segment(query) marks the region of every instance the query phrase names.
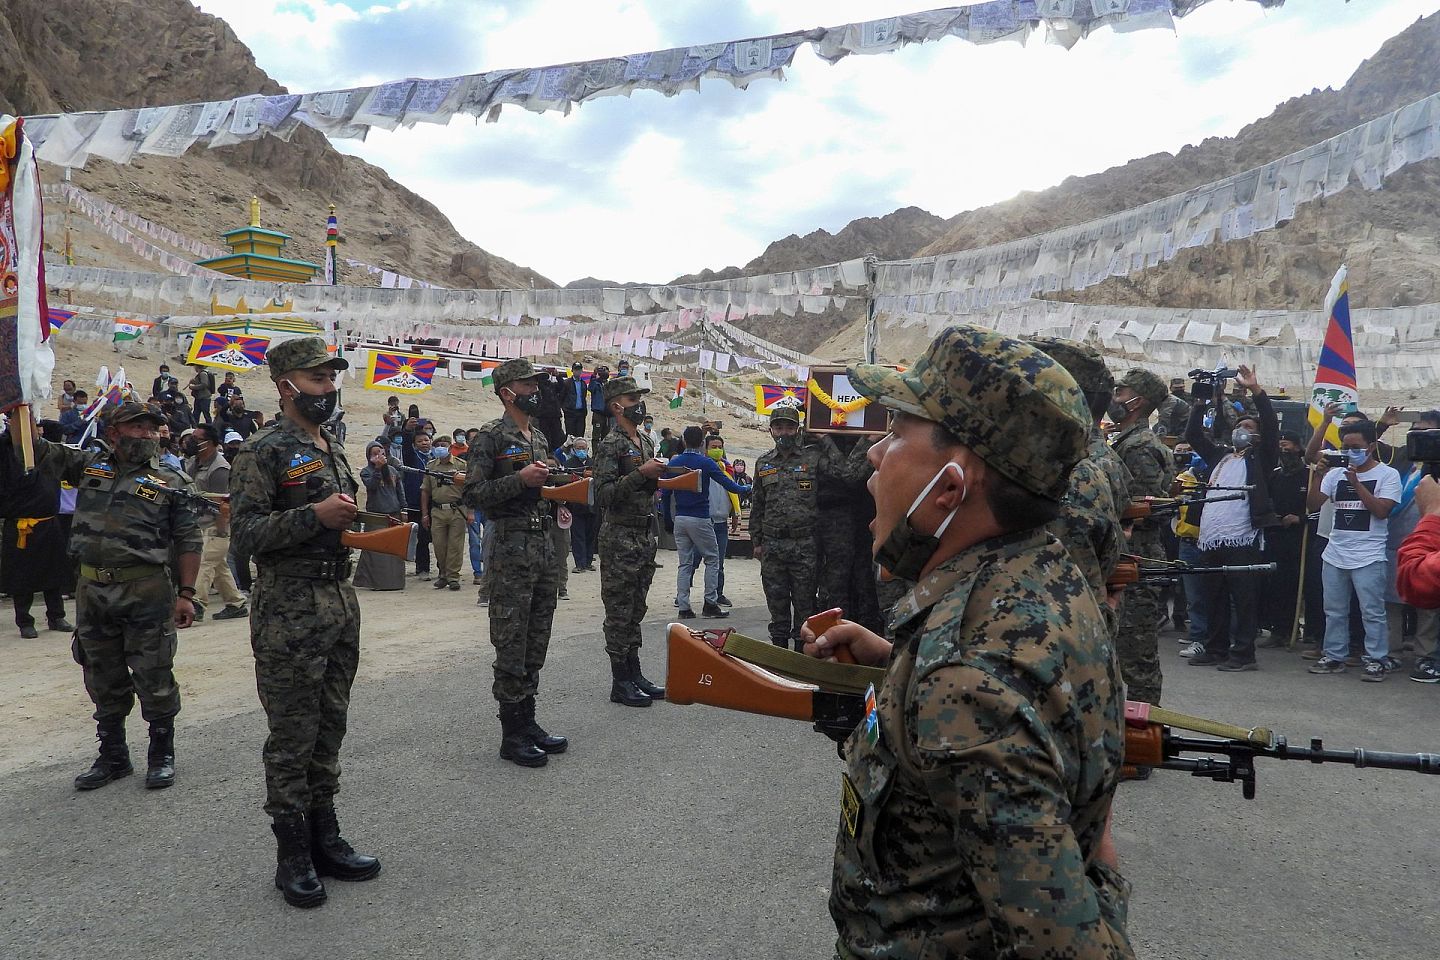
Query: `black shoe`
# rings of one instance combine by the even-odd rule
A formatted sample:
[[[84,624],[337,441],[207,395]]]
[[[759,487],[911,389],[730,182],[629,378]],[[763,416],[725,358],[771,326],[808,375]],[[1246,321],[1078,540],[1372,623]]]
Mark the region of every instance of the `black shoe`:
[[[19,627],[19,631],[21,638],[28,639],[35,639],[39,636],[38,632],[33,624]]]
[[[723,594],[719,594],[717,597],[717,602],[719,606],[728,607],[732,607],[733,603]]]
[[[458,580],[450,580],[448,586],[449,590],[454,591],[458,591],[462,588]]]
[[[1217,666],[1217,670],[1225,672],[1246,672],[1259,670],[1257,664],[1253,661],[1238,661],[1228,659]]]
[[[246,603],[242,602],[237,605],[228,605],[214,615],[212,619],[216,621],[248,617],[249,612]]]
[[[523,715],[524,707],[522,703],[500,703],[498,714],[502,727],[502,742],[500,748],[500,757],[525,767],[543,767],[548,761],[548,754],[538,748],[525,731]]]
[[[568,739],[562,736],[550,734],[538,725],[535,716],[535,699],[532,695],[522,702],[525,708],[525,732],[532,740],[537,747],[547,754],[557,754],[564,753],[568,747]]]
[[[693,610],[687,607],[679,610],[677,614],[678,617],[683,620],[695,619],[696,616]]]
[[[271,828],[277,839],[277,868],[274,882],[288,904],[304,909],[318,907],[326,901],[327,893],[317,874],[312,860],[310,832],[304,817],[299,814],[275,818]]]
[[[330,877],[344,881],[359,882],[368,880],[378,875],[381,869],[380,861],[374,857],[357,853],[340,835],[337,817],[333,806],[312,808],[307,819],[309,827],[311,859],[317,876]]]
[[[1188,664],[1196,666],[1214,666],[1225,662],[1226,658],[1206,652],[1204,652],[1188,659]]]
[[[630,677],[636,687],[652,700],[665,700],[665,688],[654,684],[642,675],[638,652],[632,650],[627,659],[627,665]]]
[[[92,790],[133,773],[134,769],[131,763],[125,738],[124,717],[109,719],[97,722],[97,735],[100,742],[99,754],[89,771],[76,777],[74,783],[77,790]]]
[[[147,759],[147,771],[145,779],[145,789],[161,789],[173,786],[175,779],[174,734],[173,717],[151,723],[149,731],[150,741]]]
[[[610,701],[630,707],[642,708],[651,706],[652,700],[636,684],[631,674],[628,662],[612,662],[612,686],[610,694]]]
[[[702,608],[702,616],[708,618],[728,618],[730,614],[717,605],[706,602]]]
[[[75,627],[62,617],[60,618],[47,621],[48,629],[52,631],[63,632],[73,632]]]
[[[437,577],[433,584],[433,588],[437,590],[443,589],[447,586],[448,582],[446,579]]]

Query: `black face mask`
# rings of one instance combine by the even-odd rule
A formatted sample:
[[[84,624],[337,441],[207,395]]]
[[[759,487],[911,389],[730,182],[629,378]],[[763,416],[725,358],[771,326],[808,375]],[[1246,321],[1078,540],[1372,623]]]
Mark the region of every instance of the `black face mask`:
[[[318,395],[312,395],[299,392],[292,382],[291,387],[296,390],[294,405],[297,414],[308,422],[317,425],[327,422],[334,413],[338,403],[338,391],[332,391]]]
[[[1113,423],[1117,424],[1124,420],[1130,412],[1128,407],[1124,402],[1117,400],[1112,400],[1107,409],[1107,416]]]
[[[518,411],[528,416],[534,416],[538,414],[540,405],[540,398],[537,392],[526,395],[517,394],[512,392],[513,402]]]
[[[925,566],[939,549],[941,536],[955,515],[955,510],[941,523],[934,535],[924,535],[915,530],[910,521],[910,517],[944,474],[948,466],[937,473],[916,498],[907,514],[894,528],[875,554],[875,560],[892,578],[910,581],[918,580]],[[956,467],[964,483],[964,473],[957,463]]]
[[[119,437],[115,445],[115,453],[118,459],[131,464],[137,464],[150,461],[157,455],[159,444],[157,440],[128,437]]]
[[[1285,452],[1281,451],[1279,458],[1279,463],[1282,471],[1288,474],[1300,471],[1303,467],[1303,459],[1301,453]]]
[[[194,457],[198,456],[199,450],[198,445],[192,441],[187,441],[182,446],[182,453],[187,457]]]
[[[775,439],[777,449],[781,451],[791,451],[799,448],[801,438],[798,430],[796,434],[777,436]]]
[[[622,414],[630,423],[638,425],[644,421],[646,415],[645,406],[644,401],[631,407],[622,410]]]

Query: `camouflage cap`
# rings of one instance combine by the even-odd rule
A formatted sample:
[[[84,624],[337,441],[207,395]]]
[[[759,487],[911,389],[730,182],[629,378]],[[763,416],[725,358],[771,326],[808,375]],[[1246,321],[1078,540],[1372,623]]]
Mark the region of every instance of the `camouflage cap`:
[[[155,426],[164,425],[167,421],[163,414],[149,404],[133,401],[125,401],[107,411],[105,421],[108,426],[112,426],[149,419]]]
[[[328,350],[325,341],[319,337],[303,337],[284,341],[270,347],[265,356],[272,379],[278,379],[285,374],[298,369],[308,369],[327,365],[339,370],[348,369],[350,362]]]
[[[517,358],[508,360],[494,368],[493,375],[493,383],[496,389],[516,381],[531,379],[539,376],[539,373],[527,358]]]
[[[1157,407],[1164,402],[1169,394],[1169,390],[1164,380],[1154,373],[1142,368],[1133,368],[1125,373],[1117,385],[1124,385],[1131,389],[1153,407]]]
[[[865,364],[849,367],[848,379],[861,394],[885,406],[938,423],[1000,474],[1039,496],[1059,500],[1066,491],[1071,468],[1086,455],[1093,420],[1075,380],[1059,363],[1032,345],[980,327],[959,324],[942,332],[913,367],[903,373],[882,366]]]
[[[1046,353],[1069,372],[1082,390],[1088,393],[1101,394],[1112,392],[1115,385],[1114,377],[1105,364],[1102,355],[1094,348],[1081,342],[1066,339],[1049,337],[1036,337],[1027,341]]]
[[[779,404],[772,407],[770,413],[770,425],[787,421],[800,425],[799,407],[792,404]]]
[[[638,385],[634,378],[626,376],[605,381],[603,388],[603,401],[607,404],[620,397],[630,394],[647,394],[651,392],[648,388],[643,388]]]

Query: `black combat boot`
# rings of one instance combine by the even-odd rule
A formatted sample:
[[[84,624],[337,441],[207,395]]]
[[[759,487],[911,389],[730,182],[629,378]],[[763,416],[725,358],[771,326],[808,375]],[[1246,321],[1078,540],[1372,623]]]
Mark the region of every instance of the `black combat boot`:
[[[326,891],[316,872],[311,856],[311,843],[308,827],[304,815],[275,816],[272,828],[277,840],[277,868],[274,885],[280,889],[286,902],[293,906],[309,909],[323,904],[327,898]]]
[[[173,716],[158,719],[150,724],[149,731],[150,742],[148,752],[145,785],[146,789],[162,789],[173,785],[175,777],[174,736]]]
[[[375,877],[381,871],[381,863],[377,858],[357,853],[341,836],[335,809],[331,806],[311,808],[308,818],[311,860],[318,875],[345,881],[364,881]]]
[[[532,695],[522,702],[524,709],[524,732],[540,750],[547,754],[557,754],[564,753],[568,747],[568,739],[562,736],[551,735],[538,725],[536,718],[536,706],[535,699]]]
[[[500,703],[498,715],[502,728],[502,742],[500,748],[500,757],[526,767],[543,767],[548,761],[548,754],[536,746],[527,731],[523,703]]]
[[[114,717],[97,721],[97,735],[100,743],[99,754],[89,771],[78,776],[74,782],[77,790],[90,790],[98,788],[112,781],[134,773],[126,743],[123,717]]]
[[[627,663],[630,677],[637,688],[652,700],[665,700],[665,688],[654,684],[642,675],[638,651],[632,650],[628,656]]]
[[[631,707],[649,707],[653,701],[636,684],[631,672],[629,660],[618,662],[612,661],[612,687],[609,698],[612,702]]]

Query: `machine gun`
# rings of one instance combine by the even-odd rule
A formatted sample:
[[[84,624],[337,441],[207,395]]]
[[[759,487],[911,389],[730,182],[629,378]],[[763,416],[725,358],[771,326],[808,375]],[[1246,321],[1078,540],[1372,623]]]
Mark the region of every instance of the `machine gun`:
[[[366,531],[345,530],[341,532],[340,542],[345,547],[397,556],[403,559],[413,556],[418,526],[384,514],[359,511],[356,518],[363,523],[378,523],[382,528]],[[224,522],[228,522],[230,506],[228,494],[204,494],[167,486],[147,479],[140,479],[140,485],[186,501],[196,508],[214,513]]]
[[[726,630],[693,631],[681,623],[671,623],[668,636],[667,700],[677,704],[704,704],[751,713],[806,721],[833,739],[845,739],[865,717],[867,691],[884,683],[885,671],[876,668],[819,660]],[[1246,728],[1169,711],[1141,702],[1127,701],[1125,711],[1124,764],[1178,771],[1224,783],[1239,782],[1245,799],[1256,797],[1255,758],[1293,760],[1440,774],[1440,755],[1428,753],[1407,754],[1360,749],[1328,750],[1317,737],[1306,747],[1293,746],[1264,727]]]
[[[1274,573],[1279,566],[1275,562],[1256,564],[1208,566],[1198,566],[1182,562],[1146,558],[1126,554],[1119,562],[1106,581],[1107,588],[1113,589],[1140,582],[1173,583],[1181,577],[1196,575],[1248,574]]]

